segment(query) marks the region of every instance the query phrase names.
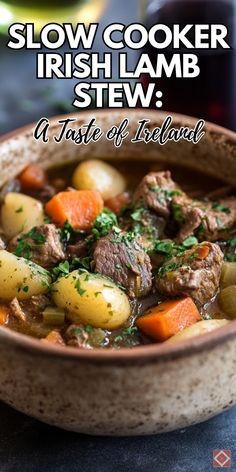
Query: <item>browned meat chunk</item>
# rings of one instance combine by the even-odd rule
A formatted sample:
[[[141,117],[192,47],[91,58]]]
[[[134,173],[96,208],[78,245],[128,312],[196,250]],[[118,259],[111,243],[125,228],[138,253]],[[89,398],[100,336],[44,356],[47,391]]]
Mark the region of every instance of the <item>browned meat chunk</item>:
[[[99,328],[94,328],[89,325],[85,326],[81,325],[77,325],[71,324],[68,328],[65,333],[65,338],[68,346],[72,346],[80,348],[85,348],[90,349],[96,347],[103,347],[106,343],[106,335],[105,331]]]
[[[180,224],[180,230],[176,240],[180,242],[184,240],[195,233],[200,241],[208,240],[213,241],[228,235],[228,233],[236,224],[236,197],[230,197],[222,199],[217,202],[193,200],[185,195],[182,195],[173,197],[172,204],[173,213],[175,220]]]
[[[46,203],[55,195],[56,191],[54,187],[52,185],[46,184],[43,188],[29,191],[29,195],[36,199],[41,201],[42,203]]]
[[[29,259],[43,267],[50,268],[66,258],[65,256],[59,230],[52,224],[43,224],[45,225],[38,226],[34,228],[27,233],[23,233],[14,238],[10,243],[8,249],[10,252],[14,252],[17,256],[21,256]]]
[[[168,218],[170,214],[170,204],[172,199],[174,195],[181,193],[178,186],[171,178],[171,174],[168,170],[163,172],[153,172],[148,174],[143,178],[136,191],[133,198],[133,202],[134,206],[139,207],[145,207],[154,210],[158,215],[163,217]]]
[[[164,218],[160,217],[154,212],[145,208],[141,207],[133,210],[125,217],[119,220],[119,224],[121,228],[125,231],[130,231],[134,233],[137,237],[142,245],[146,250],[151,250],[154,240],[163,238],[166,224],[166,220]]]
[[[76,243],[68,245],[67,250],[68,251],[66,251],[69,258],[83,258],[87,256],[88,252],[88,246],[87,241],[83,240],[80,240],[76,242]]]
[[[113,279],[115,283],[122,285],[126,290],[128,294],[131,298],[144,296],[151,290],[152,284],[152,268],[150,259],[141,245],[136,242],[133,238],[129,238],[129,233],[122,233],[116,234],[114,233],[102,238],[97,242],[94,254],[94,269],[95,271]]]
[[[210,301],[214,296],[219,286],[221,271],[223,260],[223,253],[217,244],[208,242],[204,242],[185,252],[182,256],[172,258],[165,263],[159,270],[158,276],[156,278],[156,287],[160,293],[168,297],[176,297],[186,295],[191,296],[197,304],[203,305]]]
[[[17,298],[16,297],[11,301],[10,305],[10,309],[12,314],[17,320],[22,322],[26,322],[26,315],[21,306]]]

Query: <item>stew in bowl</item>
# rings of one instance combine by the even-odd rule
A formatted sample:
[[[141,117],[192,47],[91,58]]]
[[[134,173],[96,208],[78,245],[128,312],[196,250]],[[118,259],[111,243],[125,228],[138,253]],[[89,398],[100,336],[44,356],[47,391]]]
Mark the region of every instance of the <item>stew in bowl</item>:
[[[132,348],[141,344],[173,342],[207,332],[224,325],[236,317],[236,196],[234,188],[215,179],[184,168],[151,162],[139,162],[135,170],[132,161],[110,163],[93,159],[51,168],[47,172],[37,164],[29,164],[13,181],[8,181],[1,190],[0,291],[0,325],[37,338],[43,342],[86,349],[101,348],[109,349]]]

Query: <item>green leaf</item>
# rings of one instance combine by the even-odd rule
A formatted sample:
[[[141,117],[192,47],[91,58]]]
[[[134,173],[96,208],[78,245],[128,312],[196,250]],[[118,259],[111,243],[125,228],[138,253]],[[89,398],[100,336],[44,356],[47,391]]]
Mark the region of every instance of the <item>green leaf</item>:
[[[81,283],[80,279],[77,279],[74,286],[75,286],[76,289],[80,296],[83,296],[86,292],[86,290],[81,287]]]
[[[214,202],[212,205],[212,209],[217,210],[215,211],[223,212],[229,214],[231,212],[230,208],[218,202]]]
[[[189,236],[189,237],[185,239],[182,243],[182,245],[186,248],[191,248],[193,246],[198,244],[198,240],[197,238],[193,236]]]
[[[174,219],[177,221],[183,221],[183,217],[180,205],[178,204],[173,204],[172,207]]]
[[[236,246],[236,235],[232,237],[229,242],[229,245],[232,247]]]
[[[92,232],[94,236],[95,240],[107,235],[113,228],[118,229],[118,223],[117,218],[115,214],[109,210],[105,208],[101,213],[95,220],[93,226]]]

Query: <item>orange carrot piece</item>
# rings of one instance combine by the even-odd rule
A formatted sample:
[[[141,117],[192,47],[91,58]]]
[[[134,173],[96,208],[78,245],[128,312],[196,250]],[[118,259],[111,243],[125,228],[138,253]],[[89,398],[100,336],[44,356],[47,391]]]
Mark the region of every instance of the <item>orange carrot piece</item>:
[[[100,193],[94,190],[79,190],[77,191],[67,191],[56,194],[46,205],[46,210],[47,212],[54,222],[62,226],[68,221],[74,229],[85,230],[91,229],[93,223],[96,218],[101,212],[103,208],[103,201]]]
[[[58,331],[52,330],[54,331],[50,331],[48,335],[44,338],[40,339],[42,340],[40,341],[47,342],[55,344],[65,345],[65,344],[62,337]]]
[[[8,311],[7,307],[3,306],[5,305],[0,305],[0,325],[4,325],[7,321],[8,319]]]
[[[21,185],[23,189],[40,189],[45,185],[47,180],[45,172],[39,165],[35,164],[29,164],[23,171],[19,176],[19,178]]]
[[[136,323],[138,327],[143,333],[157,341],[164,341],[181,331],[185,328],[202,319],[196,306],[190,297],[187,297],[176,300],[169,300],[164,302],[159,305],[152,308],[139,318]]]
[[[208,256],[209,252],[209,247],[207,246],[200,246],[196,249],[196,253],[198,254],[197,258],[201,260],[207,259],[205,258]]]
[[[120,214],[122,209],[130,203],[130,196],[128,192],[124,192],[114,197],[112,197],[105,202],[105,206],[109,208],[111,210],[116,214]]]

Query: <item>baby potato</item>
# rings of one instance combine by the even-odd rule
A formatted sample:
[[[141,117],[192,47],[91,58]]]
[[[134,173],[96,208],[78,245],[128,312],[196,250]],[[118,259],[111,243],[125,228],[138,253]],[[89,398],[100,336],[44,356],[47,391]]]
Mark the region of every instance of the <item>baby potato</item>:
[[[126,184],[125,180],[121,173],[114,168],[110,165],[102,161],[98,160],[88,160],[80,163],[74,172],[72,179],[72,184],[76,189],[81,190],[96,190],[100,192],[104,200],[107,200],[125,191]]]
[[[196,323],[186,328],[185,328],[181,331],[167,340],[168,343],[173,342],[181,341],[186,339],[200,335],[211,331],[222,326],[226,325],[229,321],[225,319],[213,319],[211,320],[203,320]]]
[[[101,276],[95,274],[83,273],[81,274],[76,270],[66,276],[59,278],[53,285],[52,295],[55,303],[58,307],[69,310],[69,319],[74,323],[81,323],[93,325],[93,327],[113,330],[123,325],[130,315],[130,305],[126,294],[111,281]]]
[[[232,319],[236,319],[236,285],[229,285],[221,290],[218,297],[218,301],[220,306],[224,313]]]
[[[22,231],[26,232],[35,226],[43,224],[44,220],[44,216],[43,207],[42,203],[35,199],[26,195],[19,193],[10,192],[6,196],[3,204],[1,210],[1,222],[3,230],[7,238],[11,239]]]
[[[230,286],[236,284],[236,262],[224,262],[223,265],[221,275],[221,286],[224,287]]]
[[[48,272],[39,266],[23,258],[15,256],[15,255],[5,250],[0,250],[0,298],[8,300],[12,300],[15,296],[20,300],[28,299],[35,295],[42,294],[46,292],[51,281]]]

